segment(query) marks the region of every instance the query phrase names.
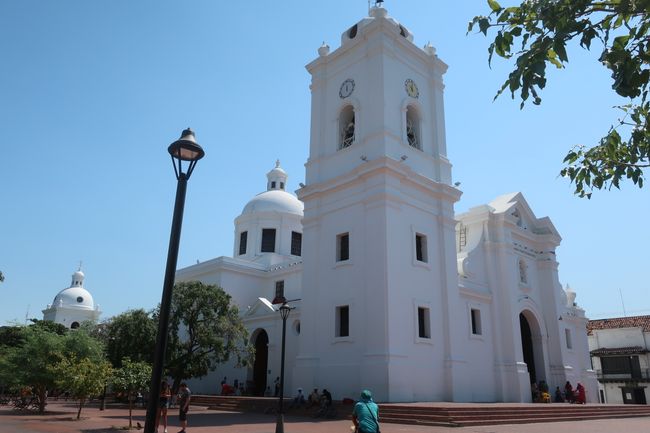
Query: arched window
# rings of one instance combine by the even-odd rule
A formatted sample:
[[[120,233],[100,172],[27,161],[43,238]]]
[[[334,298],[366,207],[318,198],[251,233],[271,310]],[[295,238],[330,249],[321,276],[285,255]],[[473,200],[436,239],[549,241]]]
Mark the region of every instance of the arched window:
[[[525,284],[527,284],[527,267],[526,263],[524,259],[520,259],[519,262],[519,277],[520,283]]]
[[[355,139],[355,117],[354,108],[350,105],[345,106],[340,113],[339,122],[339,140],[338,149],[340,150],[346,148],[350,146],[354,143]]]
[[[417,149],[422,150],[422,147],[420,131],[420,121],[419,116],[417,110],[414,106],[407,106],[406,119],[406,136],[408,144],[412,147]]]

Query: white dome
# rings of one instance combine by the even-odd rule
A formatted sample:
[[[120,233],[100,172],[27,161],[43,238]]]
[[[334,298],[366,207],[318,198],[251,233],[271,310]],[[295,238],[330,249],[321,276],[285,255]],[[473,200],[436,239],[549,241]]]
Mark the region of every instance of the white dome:
[[[67,288],[57,294],[52,305],[54,307],[63,307],[90,310],[94,310],[94,301],[91,294],[85,289],[82,287],[77,286],[73,287]]]
[[[272,212],[287,213],[302,216],[304,207],[303,203],[290,193],[282,190],[270,190],[259,194],[249,201],[242,211],[242,215],[264,212]]]

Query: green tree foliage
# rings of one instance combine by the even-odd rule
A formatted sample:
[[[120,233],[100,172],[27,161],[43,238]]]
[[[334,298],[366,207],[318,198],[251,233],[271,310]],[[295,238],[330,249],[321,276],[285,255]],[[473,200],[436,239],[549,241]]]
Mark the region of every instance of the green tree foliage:
[[[101,333],[106,345],[106,352],[109,360],[115,368],[121,368],[123,358],[128,358],[133,361],[141,361],[149,363],[153,363],[153,355],[157,330],[157,324],[151,314],[142,309],[137,310],[131,310],[114,317],[110,319],[102,325],[104,329]]]
[[[4,276],[1,270],[0,273],[0,282],[3,282],[4,280]]]
[[[26,387],[33,387],[35,396],[39,399],[39,413],[44,413],[46,402],[46,390],[55,388],[56,382],[56,374],[52,367],[63,359],[63,336],[32,326],[24,327],[23,334],[24,342],[19,346],[9,348],[1,357],[0,381],[15,389]]]
[[[79,402],[77,417],[79,419],[83,406],[89,397],[100,394],[111,376],[111,366],[108,361],[102,360],[92,359],[88,357],[79,357],[72,355],[63,358],[55,365],[50,368],[56,376],[56,382],[60,387],[69,391],[71,396]]]
[[[12,347],[20,346],[24,341],[23,327],[19,326],[0,326],[0,353],[2,353],[2,348],[6,349]]]
[[[44,412],[46,404],[46,390],[52,390],[58,386],[68,389],[61,380],[61,373],[57,366],[67,360],[78,360],[87,359],[90,363],[98,365],[102,363],[104,359],[102,344],[82,331],[69,332],[63,328],[64,333],[60,334],[61,329],[50,322],[38,321],[29,326],[8,327],[3,330],[9,344],[1,345],[0,358],[0,384],[16,390],[23,388],[33,388],[34,394],[38,400],[40,413]]]
[[[197,281],[177,283],[174,288],[169,326],[169,336],[166,365],[168,373],[174,380],[173,389],[177,390],[182,380],[194,377],[200,377],[215,369],[218,364],[229,360],[231,356],[235,356],[239,365],[249,363],[252,350],[247,341],[247,333],[239,316],[238,308],[230,303],[231,297],[216,285],[207,285]]]
[[[81,359],[86,358],[99,363],[105,359],[104,348],[101,342],[92,337],[87,333],[80,329],[69,332],[63,336],[63,355],[69,358],[76,358]]]
[[[68,332],[68,328],[64,325],[47,320],[31,319],[32,326],[43,330],[47,332],[51,332],[60,335],[64,335]]]
[[[650,102],[647,97],[650,74],[650,0],[525,0],[519,6],[503,7],[495,0],[486,0],[492,12],[487,16],[477,16],[469,23],[468,32],[476,28],[485,35],[490,31],[497,31],[488,51],[490,64],[494,54],[505,59],[516,58],[513,69],[494,98],[509,90],[513,98],[519,93],[522,108],[531,96],[534,104],[541,104],[540,91],[546,86],[546,67],[550,64],[562,69],[569,61],[567,46],[573,42],[588,50],[597,42],[601,50],[599,60],[611,73],[613,90],[628,101],[619,107],[622,116],[610,128],[598,144],[592,147],[576,146],[566,155],[561,175],[567,177],[575,186],[575,194],[589,199],[594,189],[618,187],[622,180],[629,179],[641,189],[643,185],[643,169],[650,167]]]
[[[124,358],[121,363],[122,367],[114,371],[112,382],[113,388],[117,391],[126,393],[129,404],[129,429],[132,429],[132,415],[133,403],[135,399],[135,395],[139,392],[146,390],[150,384],[152,370],[149,364],[141,361],[133,362],[128,358]]]

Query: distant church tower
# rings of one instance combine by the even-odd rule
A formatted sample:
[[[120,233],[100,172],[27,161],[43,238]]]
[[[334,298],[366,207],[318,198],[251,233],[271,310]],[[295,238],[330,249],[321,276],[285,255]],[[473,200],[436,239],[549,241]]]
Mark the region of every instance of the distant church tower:
[[[96,321],[99,317],[101,313],[99,306],[95,304],[92,296],[83,286],[85,276],[80,267],[73,275],[70,287],[61,290],[55,297],[53,303],[48,305],[46,309],[42,310],[43,314],[43,320],[53,321],[72,329],[78,328],[83,321]]]
[[[451,165],[446,155],[443,91],[443,75],[447,68],[429,44],[422,49],[414,45],[412,34],[381,7],[372,7],[368,16],[343,33],[340,47],[331,53],[326,44],[319,49],[319,57],[306,67],[312,76],[310,155],[306,165],[306,185],[297,192],[304,204],[303,237],[304,264],[301,309],[301,333],[293,383],[308,390],[321,383],[339,397],[355,397],[362,388],[370,388],[379,401],[454,400],[454,390],[462,386],[465,365],[454,346],[453,312],[459,311],[454,208],[462,193],[451,184]]]

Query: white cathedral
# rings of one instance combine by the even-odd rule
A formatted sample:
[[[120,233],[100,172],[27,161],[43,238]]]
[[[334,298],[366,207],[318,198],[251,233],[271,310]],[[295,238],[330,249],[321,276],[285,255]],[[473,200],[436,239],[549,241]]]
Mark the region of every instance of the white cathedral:
[[[287,174],[278,163],[267,175],[266,190],[249,201],[235,220],[234,257],[220,257],[178,270],[177,281],[197,280],[223,287],[238,306],[256,352],[252,368],[238,368],[230,363],[189,384],[194,393],[218,393],[222,377],[243,382],[260,395],[280,374],[282,319],[270,300],[284,296],[293,308],[287,320],[285,395],[293,395],[296,389],[328,388],[336,398],[356,397],[361,389],[370,389],[381,402],[445,401],[466,402],[530,402],[532,382],[545,380],[552,390],[568,381],[585,385],[589,402],[597,400],[597,383],[590,363],[584,310],[576,305],[574,292],[560,285],[555,251],[562,240],[549,218],[537,218],[521,193],[507,194],[457,215],[453,209],[461,194],[451,177],[451,164],[446,155],[443,75],[447,68],[430,45],[418,49],[409,30],[388,15],[383,7],[372,7],[368,16],[342,33],[341,46],[332,52],[325,44],[318,49],[319,56],[306,67],[312,77],[311,134],[305,181],[295,196],[287,191]]]

